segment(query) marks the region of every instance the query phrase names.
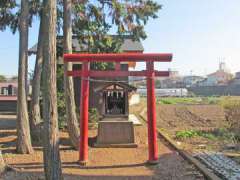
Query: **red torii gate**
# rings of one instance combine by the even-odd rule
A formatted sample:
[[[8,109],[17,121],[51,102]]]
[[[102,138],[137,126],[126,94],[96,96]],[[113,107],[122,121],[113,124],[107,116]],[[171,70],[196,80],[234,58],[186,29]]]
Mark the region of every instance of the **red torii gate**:
[[[169,76],[169,71],[154,71],[154,62],[171,62],[172,58],[172,54],[148,53],[118,53],[116,54],[64,54],[64,63],[75,62],[82,63],[82,70],[67,71],[68,76],[78,77],[82,77],[81,84],[80,123],[79,154],[79,158],[80,164],[86,164],[88,157],[88,120],[89,98],[89,77],[114,77],[137,76],[143,76],[147,77],[147,111],[148,133],[148,142],[149,156],[148,163],[156,163],[158,159],[157,133],[156,124],[156,111],[155,90],[154,77],[159,76],[164,77]],[[120,62],[146,62],[146,70],[140,71],[124,71],[120,69]],[[106,71],[102,71],[90,70],[90,62],[115,62],[115,70]]]

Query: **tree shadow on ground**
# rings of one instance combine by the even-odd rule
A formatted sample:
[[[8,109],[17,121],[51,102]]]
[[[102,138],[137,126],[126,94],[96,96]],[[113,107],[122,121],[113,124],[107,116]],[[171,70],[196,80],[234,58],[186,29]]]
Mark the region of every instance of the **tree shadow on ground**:
[[[8,131],[1,130],[0,133],[0,138],[2,138],[12,136],[16,136],[17,132],[14,130],[10,130],[12,131],[6,130]]]
[[[77,162],[62,162],[62,168],[80,169],[107,169],[124,168],[130,168],[143,166],[147,166],[147,164],[146,163],[130,164],[113,165],[99,166],[82,166]],[[38,162],[34,163],[26,163],[10,164],[8,164],[14,168],[18,169],[33,170],[33,171],[37,169],[42,169],[42,171],[44,167],[43,163],[39,163]]]
[[[106,176],[100,175],[95,175],[90,176],[86,175],[76,175],[63,173],[64,179],[65,180],[80,180],[78,179],[85,180],[154,180],[154,179],[150,177],[151,176],[136,176],[138,175],[132,176],[123,176],[105,175]],[[42,172],[28,172],[24,171],[18,172],[10,171],[6,173],[1,177],[5,180],[21,179],[22,180],[36,180],[36,179],[40,180],[44,180],[45,178],[44,173]],[[158,180],[156,178],[155,180]]]
[[[6,153],[16,153],[16,147],[15,149],[16,145],[16,139],[12,139],[14,140],[9,140],[9,141],[2,143],[0,143],[0,149],[4,155],[5,152]]]
[[[16,116],[10,115],[12,116],[0,115],[0,130],[12,130],[16,129]]]

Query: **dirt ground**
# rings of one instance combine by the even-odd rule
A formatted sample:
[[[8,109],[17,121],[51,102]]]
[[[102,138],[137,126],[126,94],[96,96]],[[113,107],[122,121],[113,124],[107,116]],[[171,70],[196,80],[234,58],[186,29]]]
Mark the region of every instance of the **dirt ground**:
[[[157,104],[156,108],[157,116],[157,124],[158,128],[164,132],[177,142],[181,148],[193,153],[206,150],[215,151],[225,151],[225,147],[231,144],[235,144],[231,140],[225,139],[227,140],[221,139],[212,139],[198,136],[193,138],[180,139],[176,139],[176,133],[179,131],[186,131],[193,130],[207,132],[212,132],[218,129],[226,129],[228,126],[228,122],[226,121],[223,108],[219,105],[200,105],[202,104],[194,105],[185,105],[183,104],[175,105]],[[146,106],[146,102],[142,101],[140,104],[132,108],[132,113],[139,114],[143,111],[144,113],[142,114],[145,119],[147,118]]]
[[[171,131],[173,131],[186,130],[190,128],[193,129],[209,129],[222,127],[226,126],[227,122],[224,115],[224,111],[222,107],[219,105],[186,105],[182,104],[178,105],[167,105],[157,104],[156,109],[157,114],[157,119],[158,127],[164,129],[171,129]],[[146,117],[147,116],[146,111],[146,102],[142,101],[140,104],[135,106],[132,110],[133,113],[138,114],[143,110],[145,110],[144,116]]]
[[[115,179],[119,180],[126,179],[130,180],[166,179],[185,179],[183,180],[192,179],[204,179],[202,175],[197,170],[174,151],[169,148],[164,142],[160,140],[158,141],[159,149],[159,165],[155,166],[150,166],[145,163],[148,157],[147,140],[147,130],[146,126],[137,126],[135,129],[135,135],[138,146],[137,148],[96,148],[92,147],[96,136],[96,130],[90,130],[89,135],[89,164],[85,167],[79,166],[77,162],[78,158],[78,151],[76,151],[70,146],[67,133],[65,132],[60,132],[61,142],[61,156],[64,178],[69,180],[76,179],[87,179],[91,180],[98,179]],[[7,180],[36,180],[44,179],[43,166],[42,148],[37,144],[34,145],[35,152],[30,155],[24,155],[16,154],[15,150],[16,132],[14,123],[6,128],[3,126],[0,127],[0,148],[4,154],[5,162],[18,170],[15,172],[8,172],[0,179]],[[7,124],[15,119],[15,116],[8,116],[0,116],[0,123]]]

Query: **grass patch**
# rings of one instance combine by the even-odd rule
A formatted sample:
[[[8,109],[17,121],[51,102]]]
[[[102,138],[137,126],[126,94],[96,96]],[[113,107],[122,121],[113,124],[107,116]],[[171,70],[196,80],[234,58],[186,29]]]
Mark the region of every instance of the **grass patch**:
[[[202,99],[197,97],[185,97],[187,98],[183,97],[185,98],[181,97],[163,97],[165,98],[160,98],[156,101],[160,104],[198,104],[202,102]]]
[[[219,104],[219,102],[220,102],[222,98],[220,97],[162,97],[164,98],[160,98],[156,101],[160,104],[174,104],[172,105],[181,104],[191,105],[204,104]]]
[[[195,105],[199,104],[214,105],[220,105],[225,106],[228,104],[233,104],[230,102],[236,102],[236,101],[240,102],[240,97],[226,96],[219,97],[215,96],[211,96],[207,97],[160,97],[157,99],[157,103],[160,104],[171,104],[175,105],[179,104],[186,105]]]
[[[190,130],[180,131],[176,132],[176,139],[184,139],[188,138],[201,137],[211,140],[221,140],[234,141],[238,141],[238,143],[240,139],[238,135],[233,132],[229,131],[228,129],[220,128],[221,129],[216,129],[212,131],[208,131]]]

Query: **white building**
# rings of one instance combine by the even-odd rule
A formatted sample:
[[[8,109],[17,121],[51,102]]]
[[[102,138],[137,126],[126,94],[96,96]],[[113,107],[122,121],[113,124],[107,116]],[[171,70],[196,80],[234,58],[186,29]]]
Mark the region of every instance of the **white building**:
[[[184,97],[188,96],[188,90],[184,88],[173,88],[169,89],[155,89],[155,93],[156,97]],[[139,96],[147,96],[147,89],[145,88],[143,89],[137,89],[137,93],[141,95]]]

